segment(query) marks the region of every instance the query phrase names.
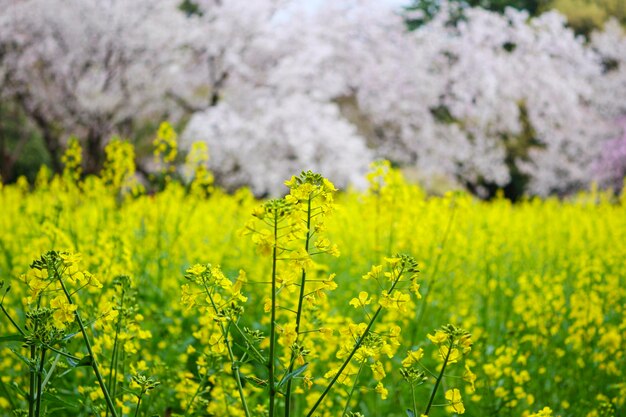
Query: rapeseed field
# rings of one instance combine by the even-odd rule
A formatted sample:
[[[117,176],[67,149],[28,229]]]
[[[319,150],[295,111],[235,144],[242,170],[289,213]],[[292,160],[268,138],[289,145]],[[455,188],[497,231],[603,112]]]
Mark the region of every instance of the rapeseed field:
[[[374,165],[367,176],[368,190],[336,190],[331,178],[307,171],[286,180],[283,199],[258,200],[245,188],[229,194],[215,186],[206,165],[206,149],[198,144],[188,156],[182,181],[172,163],[178,155],[172,132],[163,128],[155,145],[159,171],[153,179],[158,186],[148,193],[135,177],[134,147],[120,140],[111,140],[101,175],[84,177],[80,171],[81,149],[75,140],[64,157],[65,173],[53,177],[43,168],[34,186],[23,181],[0,188],[0,281],[0,415],[37,416],[455,416],[623,416],[626,411],[626,198],[594,190],[565,200],[532,198],[513,203],[500,197],[487,203],[460,191],[431,197],[384,161]]]

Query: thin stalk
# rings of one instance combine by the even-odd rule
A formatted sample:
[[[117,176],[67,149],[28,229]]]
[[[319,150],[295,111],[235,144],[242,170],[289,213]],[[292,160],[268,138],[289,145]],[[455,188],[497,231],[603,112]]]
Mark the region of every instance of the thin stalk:
[[[36,381],[36,377],[35,379],[36,373],[35,367],[36,351],[36,347],[33,345],[31,345],[30,350],[30,355],[31,363],[30,367],[29,384],[29,393],[28,397],[29,409],[29,414],[28,412],[29,417],[35,417],[35,401]]]
[[[57,354],[50,368],[47,373],[47,375],[42,384],[42,389],[46,386],[53,373],[54,369],[55,370],[59,360],[62,355],[58,354]]]
[[[43,343],[42,346],[51,351],[57,353],[57,354],[73,360],[78,362],[82,359],[78,357],[67,353],[57,349],[47,344]]]
[[[394,239],[394,234],[396,221],[396,217],[395,213],[392,213],[391,216],[389,228],[389,233],[388,242],[387,253],[393,253],[392,250],[393,243]],[[397,208],[396,202],[395,193],[393,193],[392,200],[390,206],[395,208],[396,206]]]
[[[6,397],[5,397],[9,402],[11,409],[15,409],[17,408],[15,403],[13,399],[13,397],[6,386],[6,385],[2,380],[2,378],[0,378],[0,387],[5,393]]]
[[[452,337],[450,337],[450,344],[439,375],[437,379],[429,400],[428,404],[425,410],[424,415],[428,416],[429,412],[434,400],[437,391],[444,374],[445,369],[447,365],[450,355],[453,349],[452,348],[453,344]]]
[[[250,413],[245,396],[243,391],[243,387],[239,370],[239,366],[236,361],[232,349],[230,342],[228,338],[228,328],[224,326],[222,322],[219,323],[222,333],[224,339],[224,343],[227,348],[228,355],[231,362],[231,370],[233,371],[234,377],[236,381],[238,391],[240,398],[246,417],[250,417]],[[210,300],[215,313],[217,314],[218,310],[210,292],[205,286],[205,290]]]
[[[413,384],[411,384],[412,401],[413,409],[413,415],[416,416],[417,416],[417,410],[415,394],[415,388]]]
[[[296,316],[296,324],[295,328],[296,336],[296,343],[298,339],[303,308],[303,301],[305,292],[306,276],[306,271],[303,267],[301,277],[300,290],[298,302],[298,306]],[[307,207],[307,233],[305,243],[305,250],[308,254],[311,235],[310,231],[311,221],[311,211],[312,197],[309,195]],[[285,417],[289,417],[291,410],[291,395],[293,378],[287,382],[285,401]],[[290,360],[290,364],[287,373],[288,374],[292,372],[295,364],[295,352],[292,351]]]
[[[121,328],[121,324],[123,317],[123,311],[125,292],[124,286],[122,284],[122,289],[120,305],[120,309],[118,319],[116,326],[113,349],[109,371],[108,386],[111,391],[111,395],[114,399],[116,395],[117,381],[117,375],[119,355],[119,350],[118,345],[119,335]],[[108,416],[108,410],[107,412],[105,416]]]
[[[193,403],[200,392],[201,388],[203,387],[206,382],[208,378],[208,372],[203,375],[203,376],[194,394],[189,402],[185,408],[184,414],[182,415],[187,416],[190,410]]]
[[[109,410],[114,417],[118,417],[115,407],[105,384],[98,366],[97,361],[88,336],[79,313],[77,309],[74,312],[76,320],[83,336],[85,344],[92,361],[92,367],[104,396]],[[60,275],[57,270],[57,275],[63,291],[67,299],[69,304],[74,304],[68,291]]]
[[[381,198],[379,190],[377,193],[375,209],[376,214],[375,239],[375,249],[377,254],[380,255],[382,254],[381,230],[381,221],[380,216],[381,212],[380,201]]]
[[[30,347],[30,358],[32,362],[30,366],[29,385],[29,393],[28,398],[29,410],[28,417],[34,417],[35,413],[35,405],[36,383],[36,371],[35,367],[37,355],[37,348],[33,343]],[[38,327],[39,322],[35,320],[33,331],[33,335],[36,335]],[[37,309],[39,309],[41,302],[41,295],[39,295],[37,303]]]
[[[329,392],[336,382],[353,357],[360,347],[363,341],[369,333],[372,326],[377,317],[380,313],[382,309],[382,306],[379,306],[367,326],[363,334],[357,341],[353,349],[340,368],[329,384],[318,399],[311,409],[307,415],[307,417],[311,417],[315,411]]]
[[[40,359],[39,369],[37,373],[37,395],[35,412],[35,416],[40,417],[43,381],[43,375],[44,367],[45,363],[46,349],[42,349]]]
[[[276,388],[274,371],[275,349],[275,334],[276,330],[275,326],[276,314],[276,283],[277,261],[277,246],[278,224],[278,213],[275,211],[273,224],[274,232],[274,239],[272,261],[272,278],[271,291],[272,291],[271,306],[270,342],[268,368],[269,374],[269,417],[274,417],[275,409]]]
[[[247,335],[246,334],[246,333],[241,330],[236,322],[232,322],[232,324],[239,333],[240,335],[248,345],[249,349],[255,354],[257,360],[262,363],[265,361],[262,354],[257,350],[253,343],[249,340]]]
[[[122,343],[121,348],[121,374],[124,375],[126,374],[126,364],[125,359],[126,353],[124,349],[124,345]],[[124,387],[124,380],[123,378],[118,387],[120,392],[123,392],[125,388]],[[123,417],[123,404],[120,404],[119,415]],[[118,356],[119,358],[120,354],[118,351]]]
[[[236,364],[230,343],[228,343],[227,346],[228,353],[231,360],[231,369],[233,372],[235,378],[238,391],[242,404],[244,411],[246,417],[250,417],[251,416],[244,393],[242,384],[241,377],[239,370],[239,365]]]
[[[416,328],[419,328],[427,307],[427,301],[430,294],[431,294],[434,287],[439,270],[440,262],[443,255],[443,250],[447,242],[456,212],[455,207],[454,205],[443,236],[440,246],[440,251],[437,255],[434,265],[433,272],[428,281],[427,290],[423,296],[418,314],[415,322],[416,324]]]
[[[360,366],[357,374],[355,377],[354,382],[349,393],[345,406],[341,415],[341,417],[345,416],[348,410],[350,402],[356,387],[358,380],[363,368],[364,364],[364,362],[362,362]]]
[[[1,302],[0,304],[0,308],[12,324],[18,331],[22,336],[25,336],[25,332],[24,331],[13,319],[9,314]]]
[[[135,412],[134,417],[137,417],[138,415],[139,410],[142,398],[143,392],[141,396],[140,394],[138,397],[138,402],[136,407],[136,411]]]
[[[382,310],[382,306],[379,307],[371,318],[366,328],[361,337],[358,338],[354,347],[336,374],[308,413],[307,413],[306,417],[311,417],[315,411],[317,409],[336,382],[345,368],[347,367],[352,358],[356,353],[369,333],[370,330]],[[392,286],[387,293],[388,297],[392,293],[400,279],[403,271],[401,269]]]

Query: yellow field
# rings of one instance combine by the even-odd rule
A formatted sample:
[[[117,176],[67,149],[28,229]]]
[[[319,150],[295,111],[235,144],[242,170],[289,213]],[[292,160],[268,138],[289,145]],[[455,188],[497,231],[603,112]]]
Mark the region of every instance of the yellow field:
[[[460,192],[432,198],[382,163],[369,174],[370,190],[334,192],[332,184],[310,174],[289,182],[288,199],[261,203],[244,189],[230,195],[212,187],[209,173],[196,168],[194,183],[185,186],[163,174],[162,191],[148,195],[132,180],[132,149],[120,143],[109,148],[109,160],[101,177],[81,179],[70,154],[64,176],[50,179],[43,172],[34,188],[22,182],[0,188],[0,276],[5,314],[0,315],[0,415],[21,409],[25,415],[107,415],[107,394],[118,415],[319,416],[395,416],[464,414],[471,416],[617,416],[626,414],[626,200],[593,191],[566,201],[533,199],[514,204],[501,198],[485,203]],[[89,348],[97,359],[97,366],[89,358]]]

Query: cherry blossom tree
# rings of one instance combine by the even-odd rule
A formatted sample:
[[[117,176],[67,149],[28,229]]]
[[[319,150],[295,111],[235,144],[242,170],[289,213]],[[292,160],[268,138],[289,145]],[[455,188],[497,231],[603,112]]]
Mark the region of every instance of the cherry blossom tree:
[[[281,193],[275,185],[301,169],[313,169],[333,178],[341,187],[357,180],[374,158],[387,158],[416,172],[422,181],[445,177],[485,196],[502,186],[510,195],[564,193],[580,188],[601,175],[598,162],[611,138],[620,137],[621,127],[616,122],[626,114],[624,107],[626,41],[618,25],[607,25],[605,32],[594,34],[589,43],[567,28],[564,17],[553,12],[530,18],[527,12],[509,9],[500,14],[466,6],[461,17],[454,4],[439,1],[438,12],[415,30],[407,31],[405,17],[385,3],[375,0],[324,1],[316,8],[290,0],[197,0],[192,14],[186,15],[178,10],[178,1],[66,0],[0,0],[0,94],[15,101],[40,129],[51,153],[57,154],[65,135],[72,132],[85,138],[91,166],[96,167],[103,140],[112,133],[131,134],[145,120],[190,118],[182,137],[183,148],[200,139],[208,143],[217,180],[230,189],[247,183],[259,195]]]
[[[224,45],[219,62],[233,62],[208,84],[207,91],[219,91],[205,108],[195,114],[184,137],[187,142],[198,139],[208,141],[213,153],[213,167],[225,181],[254,183],[253,188],[257,193],[276,192],[263,185],[258,173],[288,177],[297,164],[311,165],[309,146],[330,152],[317,154],[319,163],[343,151],[341,183],[355,176],[372,157],[386,157],[404,165],[416,167],[423,181],[444,175],[484,195],[497,187],[516,187],[511,194],[566,192],[585,186],[593,177],[593,166],[611,133],[610,124],[594,102],[603,75],[597,54],[567,27],[562,16],[552,12],[531,19],[526,12],[509,9],[503,15],[476,8],[464,9],[464,19],[457,20],[452,6],[444,4],[431,21],[412,32],[406,32],[401,15],[375,1],[328,2],[313,13],[294,8],[277,15],[274,1],[265,3],[249,20],[246,42],[233,41],[233,48]],[[322,121],[334,135],[297,133],[319,131]],[[297,104],[306,117],[298,116],[288,103]],[[258,145],[258,152],[243,152]],[[293,129],[295,119],[300,129]]]
[[[212,154],[211,165],[219,181],[231,187],[249,183],[256,194],[277,194],[283,190],[276,184],[305,168],[320,171],[342,186],[361,178],[373,156],[355,127],[343,115],[336,99],[353,93],[359,82],[353,78],[363,62],[362,58],[356,59],[350,51],[357,51],[350,39],[363,34],[368,21],[361,21],[359,16],[337,13],[342,11],[361,10],[342,5],[342,9],[329,13],[327,23],[317,27],[323,20],[320,15],[312,15],[305,9],[288,2],[260,1],[250,10],[249,3],[233,1],[228,9],[225,3],[212,11],[220,14],[209,19],[202,15],[199,23],[207,33],[218,30],[208,28],[223,19],[226,28],[243,27],[243,32],[232,31],[223,47],[199,49],[199,56],[204,56],[210,76],[204,81],[212,97],[201,111],[194,114],[183,136],[186,145],[196,140],[207,141]],[[404,32],[398,16],[396,31]],[[234,23],[240,19],[245,20],[245,25]],[[344,26],[331,28],[328,24]],[[206,35],[198,39],[210,40]],[[360,28],[351,33],[346,30]]]
[[[85,139],[88,159],[87,168],[94,169],[100,162],[103,140],[113,133],[130,134],[144,119],[164,117],[171,113],[173,107],[165,98],[165,93],[183,78],[178,72],[184,50],[186,21],[175,0],[152,1],[148,0],[125,1],[121,0],[4,0],[0,14],[0,38],[3,71],[9,74],[5,83],[11,91],[5,92],[21,106],[30,119],[40,130],[57,170],[63,138],[69,134],[77,134]]]
[[[593,97],[595,105],[603,115],[614,121],[615,133],[612,139],[604,143],[601,156],[595,166],[598,179],[602,185],[618,189],[623,186],[623,181],[626,176],[626,102],[624,98],[626,94],[626,34],[617,20],[611,20],[605,26],[603,31],[593,33],[591,37],[591,46],[598,55],[602,63],[603,75],[594,80],[595,93]]]

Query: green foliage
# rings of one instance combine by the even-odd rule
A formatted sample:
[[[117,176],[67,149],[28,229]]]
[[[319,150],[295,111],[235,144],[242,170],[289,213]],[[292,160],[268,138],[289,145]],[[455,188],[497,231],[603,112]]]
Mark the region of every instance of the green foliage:
[[[541,12],[547,5],[550,0],[450,0],[451,4],[459,6],[461,9],[467,7],[479,7],[499,13],[503,13],[508,6],[519,10],[527,10],[531,15],[535,15]],[[422,12],[424,16],[417,18],[411,18],[407,20],[408,28],[412,30],[429,21],[439,10],[441,6],[441,0],[414,0],[411,5],[404,8],[410,12]]]
[[[553,8],[564,14],[567,18],[569,24],[577,33],[587,35],[592,31],[596,29],[601,29],[604,23],[611,17],[617,18],[622,25],[626,25],[626,1],[622,0],[553,0],[549,3],[547,8]]]
[[[596,29],[601,29],[604,23],[611,17],[617,18],[622,25],[626,25],[626,0],[620,0],[450,0],[451,4],[458,5],[461,9],[467,7],[479,7],[496,12],[503,13],[509,7],[521,10],[527,10],[531,16],[535,16],[546,11],[555,9],[566,16],[569,24],[577,33],[587,35]],[[404,8],[409,12],[419,11],[423,13],[422,17],[407,19],[408,27],[412,30],[429,21],[439,10],[441,6],[441,0],[414,0],[411,5]]]
[[[5,101],[0,104],[0,179],[6,183],[15,181],[20,176],[25,176],[31,183],[35,180],[37,173],[42,165],[51,166],[51,159],[41,136],[28,122],[20,108],[13,102]]]

